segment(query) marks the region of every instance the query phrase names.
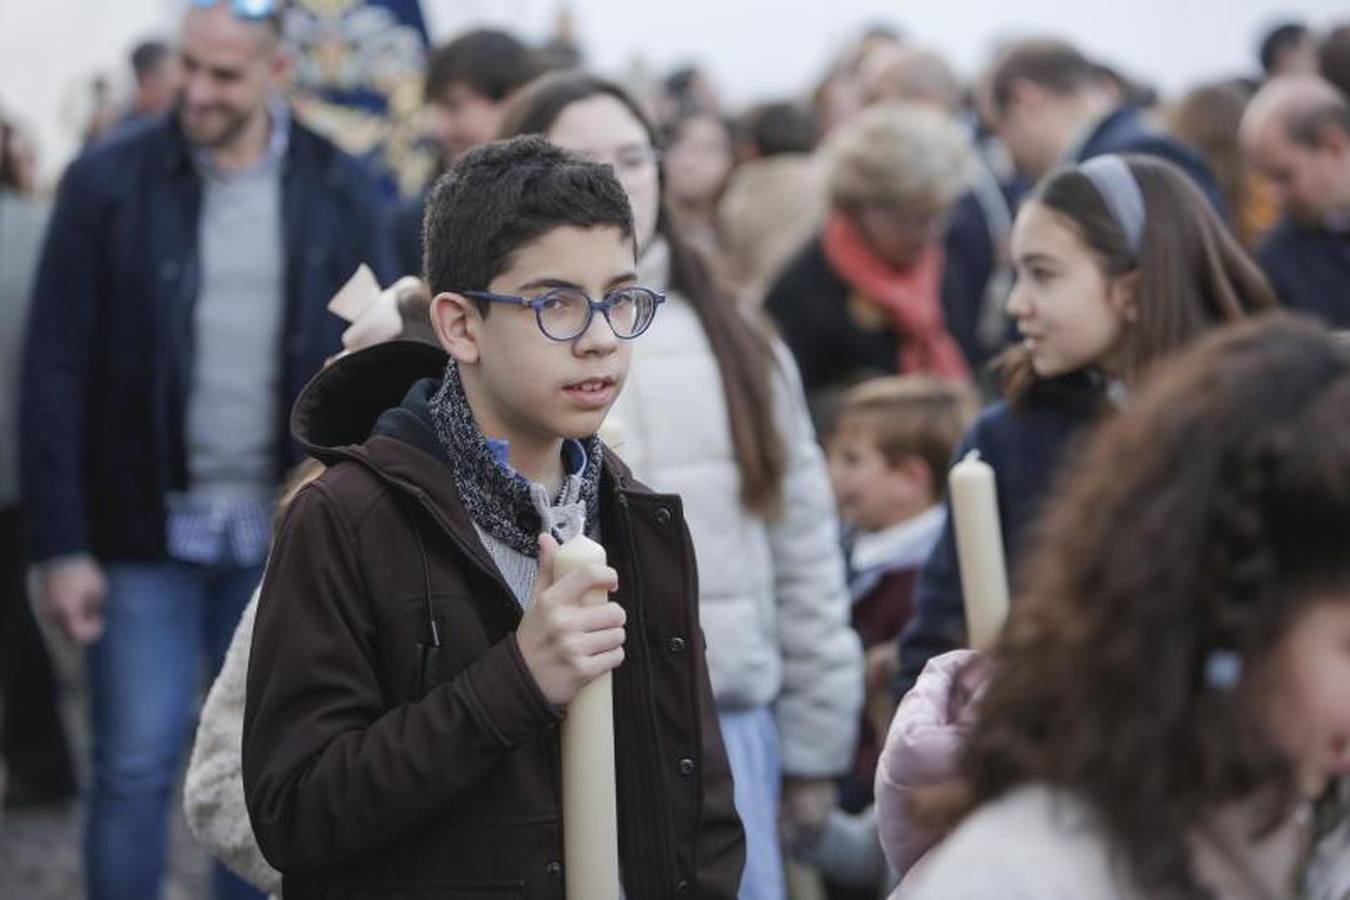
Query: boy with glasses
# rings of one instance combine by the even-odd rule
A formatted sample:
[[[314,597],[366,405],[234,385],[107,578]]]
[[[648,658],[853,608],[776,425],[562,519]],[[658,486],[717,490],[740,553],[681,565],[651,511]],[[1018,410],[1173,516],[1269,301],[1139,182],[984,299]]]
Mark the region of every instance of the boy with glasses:
[[[249,672],[243,747],[244,783],[252,822],[264,854],[283,874],[285,896],[330,897],[417,890],[557,898],[563,890],[558,724],[578,690],[601,673],[613,670],[621,876],[626,897],[735,897],[745,852],[712,701],[698,621],[693,556],[677,499],[639,486],[594,435],[625,381],[633,340],[651,323],[661,297],[636,285],[633,223],[625,194],[609,168],[572,157],[534,136],[472,150],[435,186],[427,203],[425,264],[439,349],[408,343],[383,344],[339,360],[306,388],[293,417],[296,437],[330,469],[296,498],[280,532],[262,589]],[[551,562],[558,543],[583,532],[605,544],[610,562],[554,579]],[[582,608],[579,598],[595,588],[613,592],[613,602]]]

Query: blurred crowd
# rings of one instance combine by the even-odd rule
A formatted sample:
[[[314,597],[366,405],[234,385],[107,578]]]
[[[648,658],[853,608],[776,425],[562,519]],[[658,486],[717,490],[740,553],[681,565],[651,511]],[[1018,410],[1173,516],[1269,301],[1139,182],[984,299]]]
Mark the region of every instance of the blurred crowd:
[[[896,28],[869,26],[839,51],[811,93],[730,108],[695,64],[655,77],[589,72],[566,15],[541,46],[499,29],[475,29],[428,47],[420,18],[396,3],[326,16],[317,6],[199,0],[172,41],[146,40],[129,54],[135,92],[124,98],[98,80],[81,151],[52,191],[37,182],[37,148],[22,123],[0,116],[0,644],[5,810],[19,824],[24,809],[78,801],[85,811],[84,874],[90,897],[157,897],[165,870],[167,816],[195,738],[185,800],[192,829],[217,858],[216,897],[251,897],[283,888],[253,839],[238,769],[249,650],[279,488],[305,456],[287,432],[295,397],[332,356],[394,338],[432,343],[428,197],[438,178],[480,145],[530,133],[613,169],[631,204],[640,283],[666,297],[610,417],[610,443],[644,483],[681,496],[699,568],[697,589],[713,695],[748,851],[739,897],[858,900],[900,897],[1106,896],[1117,850],[1149,897],[1349,897],[1346,773],[1350,771],[1345,697],[1263,732],[1314,782],[1295,806],[1316,837],[1268,849],[1289,808],[1273,801],[1259,842],[1238,823],[1205,845],[1194,830],[1273,772],[1217,741],[1238,735],[1231,686],[1299,627],[1294,612],[1247,612],[1226,590],[1274,606],[1310,585],[1345,599],[1345,575],[1314,531],[1346,535],[1350,445],[1317,389],[1345,381],[1344,360],[1300,382],[1298,362],[1337,354],[1318,331],[1350,328],[1350,21],[1314,29],[1294,21],[1269,29],[1248,66],[1170,96],[1050,35],[1006,41],[971,79]],[[949,464],[974,449],[993,466],[1019,618],[991,657],[967,650],[961,575],[945,491]],[[84,646],[90,746],[69,739],[48,641]],[[1065,790],[1103,821],[1065,836],[1046,791]],[[329,304],[363,263],[375,278],[353,314],[335,315]],[[1291,553],[1270,530],[1296,527],[1278,504],[1320,496]],[[1004,872],[982,848],[1018,842],[1032,871]],[[1016,894],[1021,877],[1078,891]],[[1256,330],[1276,306],[1308,317]],[[1303,461],[1292,446],[1325,440],[1324,457]],[[1319,750],[1280,741],[1307,726]]]

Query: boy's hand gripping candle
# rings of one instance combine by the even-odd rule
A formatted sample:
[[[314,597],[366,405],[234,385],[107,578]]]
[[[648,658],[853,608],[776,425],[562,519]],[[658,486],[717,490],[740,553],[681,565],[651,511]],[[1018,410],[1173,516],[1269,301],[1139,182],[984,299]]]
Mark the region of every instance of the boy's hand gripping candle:
[[[1007,573],[999,518],[994,471],[980,457],[978,450],[972,450],[951,469],[948,481],[970,645],[975,650],[989,650],[1002,628],[1008,612],[1009,596]]]
[[[571,702],[561,728],[561,743],[564,861],[566,897],[582,900],[618,900],[620,893],[617,835],[617,810],[612,689],[612,672],[606,672],[582,688]],[[603,547],[581,534],[561,545],[553,558],[554,577],[560,579],[573,570],[587,564],[605,565],[607,558]],[[601,605],[609,599],[603,589],[584,595],[582,605]]]

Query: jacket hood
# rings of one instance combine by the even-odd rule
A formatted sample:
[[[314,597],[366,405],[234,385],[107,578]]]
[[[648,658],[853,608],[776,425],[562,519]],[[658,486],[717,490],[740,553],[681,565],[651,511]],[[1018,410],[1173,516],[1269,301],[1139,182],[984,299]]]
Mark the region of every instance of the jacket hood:
[[[370,437],[383,412],[400,406],[411,388],[422,379],[442,379],[449,357],[441,348],[414,341],[390,341],[342,356],[315,375],[298,396],[290,417],[291,434],[304,450],[322,462],[330,464],[347,455],[342,449],[364,442]]]

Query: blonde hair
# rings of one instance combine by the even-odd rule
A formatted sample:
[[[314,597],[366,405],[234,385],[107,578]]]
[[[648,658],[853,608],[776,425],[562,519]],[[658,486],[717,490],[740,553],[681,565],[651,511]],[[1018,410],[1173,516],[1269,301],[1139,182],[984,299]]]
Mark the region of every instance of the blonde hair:
[[[907,103],[884,103],[865,110],[827,145],[829,197],[837,208],[852,210],[868,202],[901,206],[916,202],[950,203],[968,188],[971,154],[966,136],[952,118],[934,109]]]
[[[978,403],[967,385],[926,375],[904,375],[875,378],[858,384],[844,395],[835,423],[835,432],[856,428],[865,432],[890,465],[895,465],[905,457],[916,456],[931,468],[935,498],[945,489],[948,465],[953,453],[975,412]]]

